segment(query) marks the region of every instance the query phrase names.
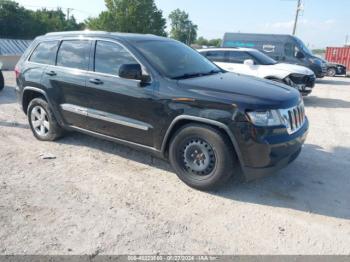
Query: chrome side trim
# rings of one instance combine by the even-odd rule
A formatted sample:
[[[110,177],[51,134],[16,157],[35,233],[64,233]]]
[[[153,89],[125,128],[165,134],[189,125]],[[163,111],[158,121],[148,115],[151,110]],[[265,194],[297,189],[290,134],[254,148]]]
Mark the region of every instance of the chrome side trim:
[[[148,131],[151,127],[152,129],[154,127],[144,122],[114,114],[109,113],[102,111],[82,107],[70,104],[62,104],[61,107],[63,110],[78,114],[97,119],[129,127],[139,129],[144,131]]]
[[[85,116],[87,116],[87,109],[85,108],[74,105],[68,104],[62,104],[61,106],[62,110],[74,113]]]

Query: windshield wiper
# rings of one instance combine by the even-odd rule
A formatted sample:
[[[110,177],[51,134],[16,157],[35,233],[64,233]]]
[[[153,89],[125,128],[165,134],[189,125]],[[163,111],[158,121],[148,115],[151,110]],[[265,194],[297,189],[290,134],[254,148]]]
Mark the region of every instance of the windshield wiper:
[[[190,78],[199,77],[203,75],[202,73],[186,73],[184,74],[179,76],[173,77],[171,78],[174,79],[185,79]]]
[[[202,73],[202,75],[208,75],[217,74],[223,71],[220,70],[212,70],[206,73]]]
[[[177,79],[175,80],[182,79],[193,78],[198,77],[210,75],[219,73],[222,71],[216,70],[212,70],[208,72],[186,73],[182,75],[171,78],[173,79]]]

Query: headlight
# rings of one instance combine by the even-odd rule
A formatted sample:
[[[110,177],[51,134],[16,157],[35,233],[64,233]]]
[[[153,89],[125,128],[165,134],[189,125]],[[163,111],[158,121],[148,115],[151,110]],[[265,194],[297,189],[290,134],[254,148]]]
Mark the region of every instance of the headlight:
[[[278,110],[269,110],[265,111],[259,111],[247,112],[248,115],[252,123],[257,126],[278,126],[283,125],[283,122],[282,121],[279,113]]]

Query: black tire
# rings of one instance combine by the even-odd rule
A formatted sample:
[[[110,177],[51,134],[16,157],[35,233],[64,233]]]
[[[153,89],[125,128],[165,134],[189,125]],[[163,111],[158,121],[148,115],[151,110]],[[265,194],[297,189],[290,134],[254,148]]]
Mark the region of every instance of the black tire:
[[[335,77],[336,75],[336,69],[334,68],[328,68],[327,72],[327,76],[331,77]]]
[[[218,130],[212,127],[200,124],[189,124],[178,130],[171,141],[169,149],[169,160],[179,178],[185,183],[191,187],[201,190],[213,190],[229,180],[232,176],[238,165],[238,162],[231,143],[225,135],[224,135]],[[193,167],[197,170],[192,170]]]
[[[64,131],[59,125],[48,104],[43,98],[34,98],[30,103],[27,110],[27,115],[30,126],[33,133],[36,138],[41,141],[54,141],[63,136]],[[39,132],[42,130],[42,126],[44,126],[44,132]],[[45,117],[36,117],[37,113],[41,116]],[[41,124],[37,124],[39,121]]]
[[[1,70],[0,73],[0,91],[3,90],[4,86],[4,78]]]

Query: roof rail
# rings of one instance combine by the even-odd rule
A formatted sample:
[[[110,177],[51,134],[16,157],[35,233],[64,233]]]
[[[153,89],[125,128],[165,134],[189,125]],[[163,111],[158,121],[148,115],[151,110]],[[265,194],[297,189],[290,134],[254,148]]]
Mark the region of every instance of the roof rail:
[[[48,36],[53,35],[70,34],[107,34],[111,32],[101,31],[92,31],[86,30],[82,30],[80,31],[68,31],[52,32],[51,32],[44,34]]]

